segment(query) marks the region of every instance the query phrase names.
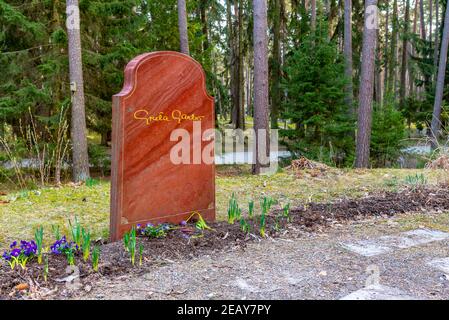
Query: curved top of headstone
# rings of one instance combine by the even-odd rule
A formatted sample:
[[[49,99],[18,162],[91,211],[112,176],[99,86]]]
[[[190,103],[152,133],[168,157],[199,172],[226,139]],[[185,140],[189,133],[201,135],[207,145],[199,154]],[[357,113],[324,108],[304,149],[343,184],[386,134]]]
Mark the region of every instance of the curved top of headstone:
[[[205,96],[212,101],[215,99],[207,93],[206,86],[206,75],[200,63],[199,63],[190,56],[185,54],[173,51],[159,51],[157,52],[145,53],[136,57],[128,63],[125,69],[124,85],[120,93],[113,96],[118,97],[126,98],[132,95],[139,83],[139,82],[144,80],[145,74],[140,74],[140,70],[144,70],[146,65],[153,66],[154,60],[155,59],[163,57],[163,61],[160,61],[166,65],[161,67],[160,71],[167,72],[170,70],[176,70],[173,68],[177,65],[182,65],[185,67],[185,71],[191,71],[186,73],[185,76],[187,76],[193,80],[201,79],[202,89]],[[141,81],[140,75],[143,79]]]

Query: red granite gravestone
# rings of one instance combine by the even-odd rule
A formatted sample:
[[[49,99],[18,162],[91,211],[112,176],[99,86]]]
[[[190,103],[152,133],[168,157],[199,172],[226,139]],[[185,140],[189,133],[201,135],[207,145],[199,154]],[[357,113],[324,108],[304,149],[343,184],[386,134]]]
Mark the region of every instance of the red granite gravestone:
[[[110,236],[112,241],[120,239],[122,234],[138,224],[170,222],[177,223],[187,219],[193,212],[199,212],[204,219],[211,221],[215,219],[215,169],[213,161],[213,137],[211,133],[214,128],[214,101],[205,91],[205,74],[200,64],[187,55],[174,52],[155,52],[138,56],[129,63],[125,70],[125,82],[122,91],[113,97],[111,198]],[[180,142],[184,142],[184,148],[180,148]],[[186,155],[186,144],[190,152]]]

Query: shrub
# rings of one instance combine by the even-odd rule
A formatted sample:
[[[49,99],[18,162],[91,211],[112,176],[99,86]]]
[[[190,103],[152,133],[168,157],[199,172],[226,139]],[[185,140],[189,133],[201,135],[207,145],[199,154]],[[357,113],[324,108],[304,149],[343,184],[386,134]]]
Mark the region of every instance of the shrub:
[[[404,139],[406,135],[405,121],[401,113],[394,108],[393,104],[387,104],[380,108],[376,109],[373,114],[371,146],[371,160],[374,166],[384,166],[396,162],[400,154],[400,149],[403,147]]]

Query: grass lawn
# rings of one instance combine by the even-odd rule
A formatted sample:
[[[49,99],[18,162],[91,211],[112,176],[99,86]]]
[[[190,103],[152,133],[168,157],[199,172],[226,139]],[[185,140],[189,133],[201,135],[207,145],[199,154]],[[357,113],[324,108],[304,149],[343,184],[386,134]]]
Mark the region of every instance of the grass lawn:
[[[431,170],[387,169],[359,170],[341,170],[333,169],[319,177],[304,176],[299,178],[290,173],[282,172],[272,176],[251,176],[247,167],[223,167],[218,169],[216,184],[216,202],[218,219],[225,219],[228,200],[233,192],[235,193],[242,208],[246,209],[248,201],[255,199],[257,212],[259,199],[264,196],[270,196],[282,203],[290,202],[294,205],[311,201],[319,202],[345,196],[350,197],[358,197],[375,190],[396,190],[406,184],[405,177],[423,173],[429,184],[449,182],[449,175],[447,171]],[[33,239],[34,229],[43,224],[46,235],[51,234],[51,225],[59,225],[62,234],[68,234],[67,221],[77,216],[83,226],[88,226],[96,238],[108,236],[109,214],[109,196],[110,182],[103,180],[93,186],[81,186],[77,187],[68,185],[59,188],[49,187],[27,191],[9,191],[6,186],[0,186],[0,191],[8,193],[0,198],[11,202],[4,204],[0,204],[0,248],[5,247],[11,241],[17,239]],[[443,223],[447,226],[447,219],[443,219]],[[426,217],[421,217],[424,225]]]

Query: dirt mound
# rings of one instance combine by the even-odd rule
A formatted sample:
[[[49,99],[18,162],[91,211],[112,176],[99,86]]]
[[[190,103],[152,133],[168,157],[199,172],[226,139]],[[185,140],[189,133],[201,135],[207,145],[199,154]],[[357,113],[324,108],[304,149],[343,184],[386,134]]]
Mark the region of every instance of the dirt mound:
[[[304,157],[300,158],[292,161],[291,165],[285,169],[290,170],[298,177],[302,177],[305,172],[309,174],[309,175],[313,177],[317,177],[322,175],[331,168],[330,167],[322,163],[311,160]]]
[[[449,155],[442,155],[436,159],[426,164],[426,168],[431,169],[440,169],[449,170]]]
[[[311,203],[305,206],[292,209],[292,214],[294,218],[294,223],[305,227],[312,230],[320,230],[322,226],[329,226],[336,222],[365,219],[368,217],[375,217],[392,216],[403,213],[422,212],[435,212],[439,210],[449,210],[449,195],[448,190],[449,186],[445,185],[435,188],[428,188],[408,189],[401,192],[389,192],[371,195],[360,199],[343,199],[330,203]]]

